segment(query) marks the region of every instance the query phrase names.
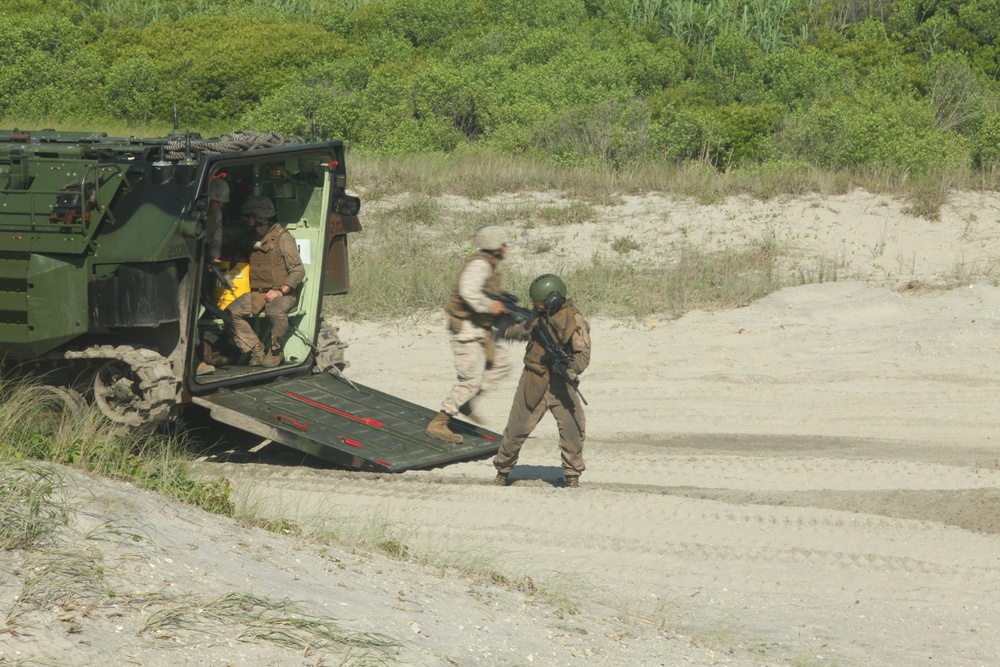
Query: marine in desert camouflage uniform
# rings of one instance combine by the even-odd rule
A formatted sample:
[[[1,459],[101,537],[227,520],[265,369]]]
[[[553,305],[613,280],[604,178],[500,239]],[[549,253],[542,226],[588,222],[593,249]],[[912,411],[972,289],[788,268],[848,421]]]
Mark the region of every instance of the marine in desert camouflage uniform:
[[[469,256],[446,303],[447,324],[457,381],[443,402],[440,410],[425,430],[427,435],[451,443],[462,443],[463,437],[449,429],[449,418],[462,414],[477,422],[481,421],[474,410],[474,402],[480,394],[495,387],[508,372],[511,366],[511,357],[507,350],[497,345],[492,334],[492,325],[507,310],[501,302],[489,296],[501,294],[500,279],[497,267],[504,258],[508,245],[506,230],[497,226],[486,226],[477,231],[475,239],[478,250]]]

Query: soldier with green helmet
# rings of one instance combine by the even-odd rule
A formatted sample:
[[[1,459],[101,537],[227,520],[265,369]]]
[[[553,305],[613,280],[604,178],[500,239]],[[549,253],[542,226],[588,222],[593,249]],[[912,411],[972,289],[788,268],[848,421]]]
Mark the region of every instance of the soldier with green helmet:
[[[474,402],[481,393],[497,385],[512,367],[509,352],[496,344],[492,332],[493,325],[506,310],[504,304],[492,297],[502,292],[497,267],[504,258],[508,245],[507,232],[499,226],[490,225],[480,228],[475,235],[477,250],[467,258],[454,287],[445,304],[447,323],[457,382],[443,401],[440,410],[425,430],[427,435],[454,444],[462,443],[463,437],[449,428],[449,419],[460,413],[477,422],[481,421],[474,411]]]
[[[560,441],[561,459],[566,487],[579,487],[579,476],[586,468],[582,453],[585,437],[585,417],[582,400],[574,386],[579,376],[589,365],[591,353],[590,325],[567,295],[566,284],[555,274],[543,274],[530,284],[529,295],[533,303],[535,318],[524,324],[526,335],[530,336],[524,357],[524,367],[515,395],[499,450],[493,461],[497,474],[494,483],[504,486],[508,483],[508,476],[518,459],[521,446],[547,412],[551,412],[557,423]],[[553,341],[564,351],[569,363],[566,377],[553,371],[551,357],[531,333],[532,327],[545,327]]]

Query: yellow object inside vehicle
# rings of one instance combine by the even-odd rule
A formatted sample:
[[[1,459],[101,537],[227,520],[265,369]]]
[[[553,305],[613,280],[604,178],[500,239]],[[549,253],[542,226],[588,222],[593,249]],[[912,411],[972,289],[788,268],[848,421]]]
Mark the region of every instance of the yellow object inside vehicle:
[[[217,278],[213,293],[217,306],[221,309],[225,308],[240,296],[250,291],[250,274],[248,261],[235,261],[225,258],[221,258],[219,266],[232,283],[231,288],[223,284]]]

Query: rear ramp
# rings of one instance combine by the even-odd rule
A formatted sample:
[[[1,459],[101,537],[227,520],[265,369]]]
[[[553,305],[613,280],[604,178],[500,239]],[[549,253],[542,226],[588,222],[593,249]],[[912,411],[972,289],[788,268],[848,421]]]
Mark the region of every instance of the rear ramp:
[[[264,385],[221,391],[211,395],[192,398],[195,404],[208,408],[214,420],[253,433],[343,467],[367,471],[398,472],[493,455],[499,449],[501,435],[453,418],[450,424],[452,430],[463,435],[464,443],[452,444],[428,437],[424,432],[435,411],[367,387],[325,373],[302,377],[282,379]]]

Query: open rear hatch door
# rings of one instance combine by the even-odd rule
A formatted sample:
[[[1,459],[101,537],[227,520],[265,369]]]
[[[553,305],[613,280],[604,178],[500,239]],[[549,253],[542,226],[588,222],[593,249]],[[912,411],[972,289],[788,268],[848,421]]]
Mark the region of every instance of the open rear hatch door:
[[[282,379],[266,384],[222,391],[207,396],[193,397],[194,402],[209,409],[212,419],[272,440],[341,466],[368,471],[397,472],[496,454],[500,443],[500,435],[453,418],[450,424],[452,430],[463,435],[464,443],[454,444],[430,438],[424,432],[435,411],[361,385],[324,373],[307,376]]]

